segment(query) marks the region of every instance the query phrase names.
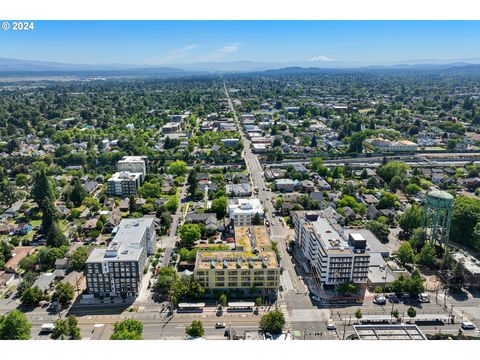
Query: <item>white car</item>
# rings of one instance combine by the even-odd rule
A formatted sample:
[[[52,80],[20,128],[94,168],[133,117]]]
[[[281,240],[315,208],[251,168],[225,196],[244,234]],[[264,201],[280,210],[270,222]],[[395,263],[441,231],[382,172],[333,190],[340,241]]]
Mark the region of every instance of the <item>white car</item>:
[[[321,298],[317,296],[313,295],[315,296],[312,296],[312,300],[316,301],[317,302],[321,302]]]
[[[476,328],[476,327],[473,323],[469,321],[464,321],[466,322],[462,322],[461,327],[462,329],[467,330],[475,330]]]
[[[331,320],[330,319],[327,323],[327,330],[329,330],[333,331],[337,329],[336,326],[335,322],[334,322]]]

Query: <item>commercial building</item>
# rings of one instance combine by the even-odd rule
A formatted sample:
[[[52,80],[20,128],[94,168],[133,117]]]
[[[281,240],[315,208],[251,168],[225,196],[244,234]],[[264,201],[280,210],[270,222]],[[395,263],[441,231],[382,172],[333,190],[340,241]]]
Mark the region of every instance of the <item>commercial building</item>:
[[[141,184],[142,178],[142,173],[133,173],[126,171],[122,171],[113,174],[111,178],[107,182],[107,189],[106,193],[110,196],[114,196],[127,197],[131,195],[136,193],[138,189]]]
[[[352,233],[345,235],[343,229],[336,221],[331,209],[323,211],[292,211],[295,230],[295,240],[307,260],[307,267],[312,274],[319,287],[327,288],[350,281],[359,284],[366,284],[368,279],[370,256],[367,246],[367,242],[361,233]]]
[[[179,132],[181,129],[181,123],[171,122],[169,122],[162,126],[162,134],[167,134]]]
[[[142,173],[142,183],[146,174],[146,165],[145,161],[146,157],[142,156],[124,156],[121,160],[117,162],[117,171],[121,172]]]
[[[95,248],[87,259],[86,266],[86,270],[87,288],[89,293],[95,296],[106,297],[114,297],[116,296],[127,297],[137,296],[143,275],[143,271],[147,263],[147,256],[153,254],[155,241],[154,220],[153,216],[136,219],[123,219],[120,223],[115,236],[107,248]]]
[[[301,185],[300,181],[296,180],[288,179],[279,179],[275,180],[275,186],[277,191],[286,192],[293,192],[295,189],[300,187]]]
[[[206,290],[208,294],[212,295],[228,291],[236,292],[238,296],[250,295],[274,296],[280,284],[280,269],[276,255],[272,248],[268,234],[264,226],[238,227],[235,232],[236,246],[234,251],[198,251],[196,259],[194,276]]]
[[[416,151],[418,147],[416,143],[408,140],[392,141],[380,138],[375,138],[366,141],[373,146],[378,147],[380,151],[392,152],[405,151]]]
[[[263,221],[264,215],[264,210],[262,205],[259,199],[255,198],[251,199],[243,198],[239,198],[235,199],[231,199],[228,205],[228,213],[230,220],[234,222],[234,226],[241,226],[252,225],[252,221],[254,217],[258,214],[260,218],[260,221]]]

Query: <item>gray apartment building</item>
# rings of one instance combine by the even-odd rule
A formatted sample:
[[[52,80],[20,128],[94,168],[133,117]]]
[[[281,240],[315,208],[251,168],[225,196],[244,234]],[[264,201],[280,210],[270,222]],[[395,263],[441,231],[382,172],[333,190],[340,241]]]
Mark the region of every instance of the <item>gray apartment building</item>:
[[[90,294],[99,297],[133,297],[138,295],[144,269],[147,263],[147,256],[154,253],[155,239],[154,220],[153,216],[136,219],[123,219],[120,223],[114,237],[107,248],[97,248],[93,250],[86,262],[86,271],[87,289]]]
[[[367,242],[362,234],[350,232],[347,236],[341,227],[335,220],[334,214],[326,211],[298,211],[292,212],[295,229],[295,242],[300,248],[307,260],[307,266],[316,281],[318,286],[324,288],[330,288],[345,282],[352,281],[357,284],[366,284],[368,279],[370,256]]]

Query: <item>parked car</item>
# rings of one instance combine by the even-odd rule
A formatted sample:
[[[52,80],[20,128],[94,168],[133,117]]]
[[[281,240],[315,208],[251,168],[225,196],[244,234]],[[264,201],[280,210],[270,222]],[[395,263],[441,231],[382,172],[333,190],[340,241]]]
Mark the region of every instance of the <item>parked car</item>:
[[[226,328],[226,324],[221,322],[219,322],[215,324],[215,328],[218,329]]]
[[[46,323],[41,326],[40,331],[42,333],[49,333],[53,332],[55,328],[55,324],[53,323]]]
[[[476,327],[473,323],[469,321],[464,321],[466,322],[462,322],[461,327],[462,329],[467,330],[475,330],[476,328]]]
[[[321,302],[321,298],[315,295],[314,295],[311,297],[313,301],[320,302]]]
[[[337,329],[336,326],[335,322],[333,320],[329,320],[327,323],[327,330],[331,330],[333,331]]]
[[[418,296],[418,300],[422,303],[430,303],[430,299],[429,295],[425,294],[421,294]]]
[[[387,297],[389,301],[389,302],[394,303],[399,303],[400,301],[398,297],[397,298],[396,294],[389,294]]]
[[[373,304],[374,303],[378,305],[385,305],[386,303],[386,298],[383,296],[378,296],[373,300]]]

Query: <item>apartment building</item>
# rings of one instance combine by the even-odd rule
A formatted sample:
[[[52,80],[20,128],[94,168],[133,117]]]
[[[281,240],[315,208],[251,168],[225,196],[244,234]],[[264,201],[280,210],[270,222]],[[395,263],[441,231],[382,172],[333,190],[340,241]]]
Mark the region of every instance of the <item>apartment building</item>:
[[[175,133],[180,131],[182,127],[181,123],[171,122],[169,122],[162,126],[162,134],[166,134]]]
[[[141,184],[142,180],[142,173],[134,173],[126,171],[122,171],[113,174],[111,178],[107,182],[107,188],[106,193],[110,196],[114,196],[127,197],[131,195],[136,193]]]
[[[253,295],[274,296],[280,284],[280,269],[275,252],[274,252],[267,232],[264,226],[254,226],[252,227],[238,227],[235,231],[236,248],[232,251],[223,251],[197,252],[194,276],[206,290],[208,294],[212,295],[230,290],[240,292],[240,295]]]
[[[154,220],[153,216],[136,219],[123,219],[118,226],[118,230],[107,248],[95,248],[86,261],[86,271],[87,289],[90,294],[99,297],[113,297],[117,296],[126,297],[132,297],[138,295],[144,269],[147,263],[147,256],[153,254],[155,241]]]
[[[121,160],[117,162],[117,171],[121,172],[142,173],[142,183],[144,179],[146,174],[146,161],[145,163],[146,157],[144,156],[124,156]]]
[[[258,198],[237,198],[235,199],[231,199],[228,205],[228,212],[230,220],[234,222],[234,226],[244,226],[251,225],[254,217],[258,214],[262,222],[264,218],[264,210],[262,204]]]
[[[295,228],[295,241],[300,248],[307,260],[307,266],[320,287],[327,288],[349,281],[359,284],[366,284],[368,279],[370,256],[365,238],[359,233],[350,232],[348,236],[344,234],[343,228],[336,222],[334,216],[328,211],[296,211],[292,214]]]
[[[415,151],[419,148],[417,144],[413,142],[408,140],[392,141],[380,138],[373,138],[375,139],[366,140],[373,146],[378,147],[380,151],[392,152],[403,151]]]

